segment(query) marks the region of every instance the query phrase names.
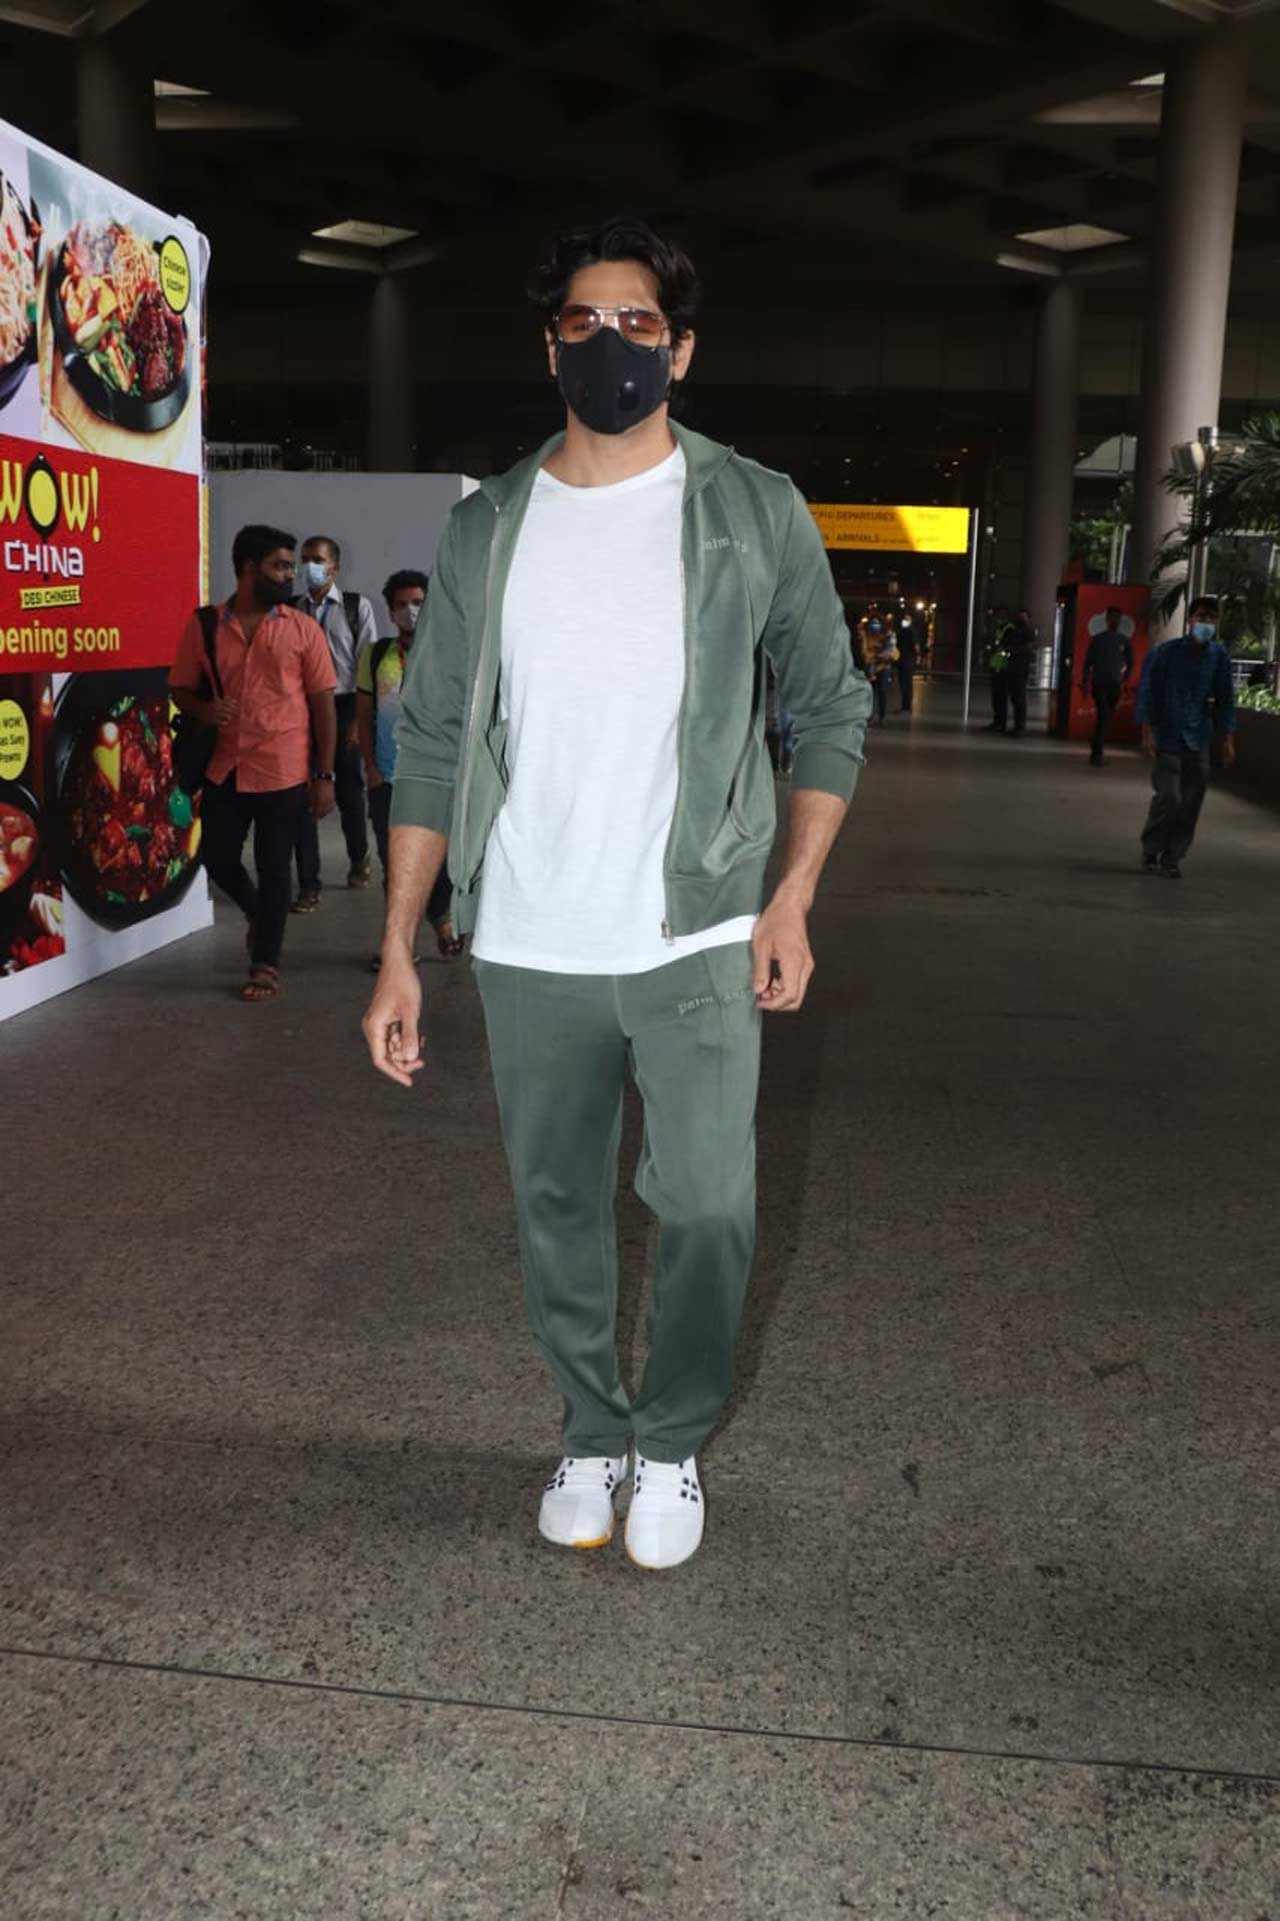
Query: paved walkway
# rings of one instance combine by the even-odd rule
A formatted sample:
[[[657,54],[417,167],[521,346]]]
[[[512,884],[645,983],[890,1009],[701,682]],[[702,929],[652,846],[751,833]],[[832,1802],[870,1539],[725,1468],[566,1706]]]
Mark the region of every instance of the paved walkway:
[[[432,966],[431,1075],[411,1096],[373,1081],[356,1036],[379,902],[340,891],[292,932],[286,1000],[252,1009],[230,999],[242,952],[231,923],[3,1028],[8,1224],[4,1262],[0,1846],[4,1920],[559,1917],[949,1917],[953,1921],[1276,1921],[1280,1826],[1275,1290],[1280,1223],[1277,821],[1215,793],[1181,886],[1135,872],[1144,775],[1128,756],[1101,772],[1045,740],[962,739],[940,695],[882,731],[815,922],[819,970],[807,1015],[770,1029],[762,1117],[762,1233],[737,1404],[704,1459],[712,1517],[701,1557],[673,1576],[644,1577],[615,1548],[579,1558],[543,1548],[532,1530],[537,1486],[556,1451],[556,1405],[527,1343],[477,1005],[466,972]],[[647,1219],[627,1195],[625,1341],[635,1347]]]

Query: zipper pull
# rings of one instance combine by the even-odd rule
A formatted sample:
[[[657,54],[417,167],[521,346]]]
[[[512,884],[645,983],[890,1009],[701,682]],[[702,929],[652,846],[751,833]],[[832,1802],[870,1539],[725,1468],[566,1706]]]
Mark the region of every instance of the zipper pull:
[[[661,926],[661,931],[664,942],[669,945],[674,945],[675,941],[675,937],[669,922],[664,920]]]

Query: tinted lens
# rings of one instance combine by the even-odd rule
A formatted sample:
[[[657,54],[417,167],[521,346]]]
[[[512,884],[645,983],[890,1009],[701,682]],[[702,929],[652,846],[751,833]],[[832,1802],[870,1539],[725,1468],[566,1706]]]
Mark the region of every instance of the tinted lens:
[[[601,326],[601,316],[598,310],[592,306],[576,304],[564,307],[557,318],[557,332],[559,340],[566,344],[579,343],[591,337]]]
[[[656,347],[662,341],[665,325],[662,315],[648,310],[632,308],[621,308],[618,314],[619,329],[626,338],[636,344],[648,347]]]

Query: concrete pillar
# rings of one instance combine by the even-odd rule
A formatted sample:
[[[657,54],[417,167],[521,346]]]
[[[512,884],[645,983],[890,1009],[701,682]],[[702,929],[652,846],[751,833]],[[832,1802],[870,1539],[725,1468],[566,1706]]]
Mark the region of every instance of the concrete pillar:
[[[1031,421],[1023,556],[1020,597],[1046,646],[1052,642],[1056,596],[1068,553],[1076,446],[1076,426],[1079,364],[1080,289],[1078,283],[1065,278],[1053,282],[1045,294],[1039,314],[1033,363]]]
[[[154,76],[142,41],[125,27],[101,36],[87,35],[76,41],[78,156],[85,166],[152,202],[158,198],[158,155],[155,118]]]
[[[402,472],[414,470],[415,398],[407,293],[403,276],[383,274],[375,284],[371,310],[370,342],[368,466],[371,471]]]
[[[1134,492],[1134,516],[1127,574],[1132,582],[1146,582],[1160,541],[1179,521],[1179,504],[1161,485],[1175,444],[1193,440],[1201,427],[1218,421],[1247,74],[1240,34],[1220,26],[1169,55],[1163,97],[1153,244],[1148,282]]]

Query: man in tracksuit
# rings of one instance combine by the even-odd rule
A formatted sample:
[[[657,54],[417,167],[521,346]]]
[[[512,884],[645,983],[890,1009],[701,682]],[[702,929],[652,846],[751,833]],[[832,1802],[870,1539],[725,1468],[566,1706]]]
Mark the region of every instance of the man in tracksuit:
[[[550,370],[567,405],[566,432],[455,508],[437,556],[423,644],[412,650],[403,686],[383,967],[363,1026],[375,1066],[406,1087],[423,1065],[413,938],[447,852],[458,934],[470,931],[515,1194],[530,1327],[564,1397],[563,1459],[542,1494],[539,1530],[559,1546],[601,1548],[614,1533],[614,1496],[635,1463],[626,1548],[642,1567],[671,1567],[690,1558],[702,1540],[703,1499],[695,1457],[731,1390],[733,1350],[754,1247],[754,1121],[762,1012],[798,1010],[814,967],[805,926],[819,876],[855,788],[869,703],[816,526],[792,482],[668,421],[668,399],[692,360],[696,278],[686,257],[638,222],[620,221],[558,243],[539,280]],[[647,1366],[634,1399],[624,1391],[617,1363],[615,1196],[624,1081],[630,1070],[643,1098],[646,1136],[636,1184],[660,1225]],[[761,912],[763,877],[775,830],[774,780],[764,745],[767,655],[795,733],[789,838],[780,882]]]

